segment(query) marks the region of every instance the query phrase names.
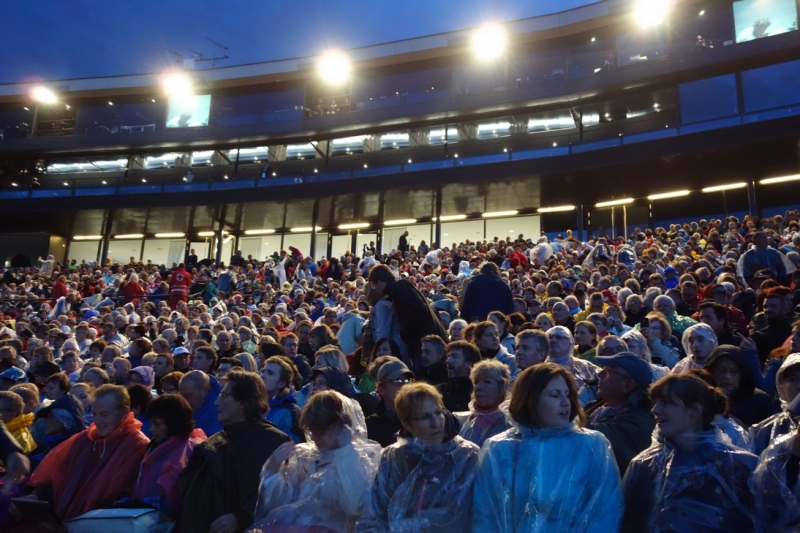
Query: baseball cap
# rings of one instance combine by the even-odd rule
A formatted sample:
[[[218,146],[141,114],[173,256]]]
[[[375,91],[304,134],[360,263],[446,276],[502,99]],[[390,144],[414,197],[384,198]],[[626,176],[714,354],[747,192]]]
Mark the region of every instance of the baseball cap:
[[[393,360],[382,365],[379,370],[377,376],[377,382],[379,383],[401,378],[405,376],[414,377],[413,373],[401,360]]]
[[[597,364],[602,367],[616,367],[623,368],[636,382],[647,388],[651,383],[653,378],[652,371],[648,363],[643,359],[631,352],[622,352],[611,356],[597,356],[596,359]]]
[[[4,379],[16,382],[17,383],[22,383],[28,381],[25,372],[21,369],[17,367],[12,367],[0,373],[0,379]]]
[[[187,349],[183,347],[178,347],[173,351],[172,356],[175,357],[185,354],[190,354],[191,352]]]

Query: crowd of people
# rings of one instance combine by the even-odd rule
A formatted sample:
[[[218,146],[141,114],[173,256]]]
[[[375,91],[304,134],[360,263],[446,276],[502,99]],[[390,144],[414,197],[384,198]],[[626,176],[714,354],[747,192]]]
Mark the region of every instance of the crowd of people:
[[[560,236],[456,243],[449,247],[409,243],[405,234],[395,248],[314,260],[293,247],[260,261],[237,252],[226,265],[194,257],[170,268],[148,262],[61,265],[49,256],[38,267],[0,270],[0,457],[6,467],[0,504],[0,530],[19,532],[81,527],[88,514],[153,509],[183,532],[575,532],[800,531],[800,268],[800,211],[781,216],[714,219],[633,232],[625,238]]]

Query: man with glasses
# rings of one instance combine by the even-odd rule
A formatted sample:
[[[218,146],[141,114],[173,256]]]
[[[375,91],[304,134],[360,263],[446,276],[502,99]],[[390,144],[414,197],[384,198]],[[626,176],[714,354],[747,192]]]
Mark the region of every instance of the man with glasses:
[[[563,367],[575,377],[579,389],[588,383],[591,384],[596,382],[598,373],[600,369],[595,365],[587,361],[573,357],[573,353],[575,344],[572,334],[566,327],[560,326],[554,326],[546,332],[548,343],[548,353],[547,362],[555,363]]]
[[[599,355],[595,358],[602,369],[599,374],[598,399],[586,405],[586,413],[589,420],[587,428],[602,432],[611,444],[621,476],[623,475],[632,458],[650,446],[652,433],[655,423],[647,393],[648,388],[652,380],[652,372],[647,362],[631,352],[624,351],[613,355]],[[616,351],[616,345],[610,347],[606,346],[606,351]],[[617,343],[622,344],[618,339]]]
[[[366,419],[368,438],[379,443],[382,447],[386,447],[397,442],[397,433],[402,427],[396,412],[394,401],[397,394],[402,387],[414,381],[414,374],[404,363],[395,357],[386,356],[376,359],[375,364],[381,365],[377,371],[376,392],[380,400],[375,412]]]

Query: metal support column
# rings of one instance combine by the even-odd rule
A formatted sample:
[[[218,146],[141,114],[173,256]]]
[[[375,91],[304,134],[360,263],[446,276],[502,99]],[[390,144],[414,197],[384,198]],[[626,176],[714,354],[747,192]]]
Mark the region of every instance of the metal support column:
[[[316,258],[317,231],[320,199],[315,199],[313,207],[312,216],[312,227],[310,245],[308,252],[309,256]]]
[[[105,266],[108,253],[113,221],[113,210],[110,209],[106,211],[105,220],[103,228],[103,235],[100,256],[98,259],[98,265]]]
[[[216,236],[217,242],[217,248],[215,257],[215,261],[218,266],[222,260],[222,252],[223,240],[224,236],[223,233],[225,222],[225,213],[226,211],[225,206],[222,206],[220,210],[218,227]]]
[[[442,212],[442,187],[438,186],[436,191],[435,212],[435,216],[436,220],[435,225],[435,243],[438,248],[441,248],[441,228],[442,220],[441,222]],[[431,243],[431,249],[433,249],[433,243]]]
[[[755,180],[749,179],[747,183],[748,203],[748,208],[750,216],[761,216],[761,212],[758,207],[756,199],[755,184]]]
[[[577,238],[581,243],[586,241],[584,234],[584,222],[583,205],[579,203],[576,207],[577,228]]]

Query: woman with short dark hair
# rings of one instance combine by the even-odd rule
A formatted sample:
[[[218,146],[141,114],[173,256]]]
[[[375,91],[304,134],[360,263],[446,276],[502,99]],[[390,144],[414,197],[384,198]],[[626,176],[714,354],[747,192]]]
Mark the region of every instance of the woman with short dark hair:
[[[511,532],[516,531],[559,532],[618,531],[623,510],[618,469],[609,443],[601,433],[579,427],[585,423],[585,415],[578,399],[577,385],[571,374],[561,366],[551,363],[541,363],[525,369],[515,381],[512,391],[509,412],[518,426],[484,442],[474,493],[473,531]]]
[[[206,440],[206,435],[202,430],[194,428],[192,409],[184,398],[177,394],[167,394],[152,400],[146,410],[147,417],[150,421],[152,438],[142,463],[139,476],[132,497],[156,508],[166,513],[175,515],[180,511],[181,497],[178,485],[178,476],[187,463],[193,449],[199,444]]]

